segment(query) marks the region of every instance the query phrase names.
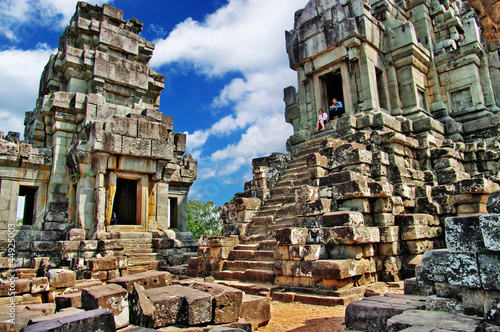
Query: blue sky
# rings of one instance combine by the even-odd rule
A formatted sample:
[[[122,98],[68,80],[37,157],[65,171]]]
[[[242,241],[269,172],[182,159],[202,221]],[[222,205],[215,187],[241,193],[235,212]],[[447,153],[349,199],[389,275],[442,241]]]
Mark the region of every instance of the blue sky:
[[[243,191],[243,184],[252,178],[251,159],[275,152],[285,152],[285,141],[292,133],[292,126],[284,122],[283,88],[296,84],[296,73],[289,68],[285,47],[285,30],[292,30],[295,11],[304,7],[309,0],[186,0],[182,1],[160,0],[100,0],[88,2],[101,5],[107,3],[123,10],[125,19],[136,17],[145,24],[141,37],[155,43],[156,47],[150,65],[167,79],[162,93],[160,111],[174,117],[174,131],[188,134],[187,149],[198,162],[198,177],[191,189],[189,198],[204,202],[212,200],[217,206],[229,201],[236,192]],[[51,54],[56,52],[59,38],[74,12],[77,0],[0,0],[0,113],[0,131],[23,131],[24,112],[30,111],[35,107],[40,75]]]

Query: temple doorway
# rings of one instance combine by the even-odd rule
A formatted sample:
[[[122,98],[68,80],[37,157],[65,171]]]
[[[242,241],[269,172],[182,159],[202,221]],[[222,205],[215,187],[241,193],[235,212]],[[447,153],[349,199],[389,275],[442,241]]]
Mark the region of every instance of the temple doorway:
[[[322,103],[323,110],[328,110],[330,105],[332,104],[332,99],[335,98],[343,103],[345,112],[345,105],[343,91],[342,81],[342,77],[340,71],[335,72],[331,72],[322,76],[321,79],[323,83],[326,100],[327,101]]]
[[[137,195],[138,181],[122,178],[116,178],[116,192],[113,205],[113,212],[116,213],[117,221],[117,225],[136,225],[138,220],[137,213]]]

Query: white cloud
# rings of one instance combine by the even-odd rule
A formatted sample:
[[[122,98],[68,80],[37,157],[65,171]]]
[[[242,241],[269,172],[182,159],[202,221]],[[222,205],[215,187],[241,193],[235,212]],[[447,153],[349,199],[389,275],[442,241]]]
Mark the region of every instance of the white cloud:
[[[18,41],[24,39],[32,38],[37,35],[37,28],[42,27],[57,29],[63,29],[69,22],[75,11],[78,0],[0,0],[0,16],[2,19],[0,22],[0,33],[12,41]],[[104,3],[112,3],[113,0],[96,0],[92,2],[101,6]]]
[[[218,140],[237,131],[244,131],[239,140],[235,142],[226,142],[225,146],[206,157],[200,163],[200,181],[216,177],[228,183],[239,179],[243,172],[248,177],[252,158],[267,155],[273,152],[284,152],[286,139],[293,133],[291,126],[285,123],[284,117],[283,88],[296,84],[296,73],[289,68],[285,45],[285,30],[293,29],[294,12],[307,4],[308,0],[230,0],[228,4],[207,17],[202,23],[189,18],[177,25],[167,38],[155,41],[156,45],[151,64],[156,67],[175,62],[186,64],[208,76],[222,76],[227,73],[238,73],[241,77],[236,78],[226,85],[212,101],[212,108],[232,108],[230,112],[207,128],[188,135],[188,147],[202,151],[205,144],[210,144],[212,137]],[[198,196],[207,190],[195,187]],[[210,163],[209,171],[203,169],[203,163]]]
[[[159,66],[163,64],[177,61],[190,63],[202,69],[208,75],[220,75],[230,71],[239,71],[243,72],[270,69],[277,65],[281,65],[286,57],[284,43],[284,30],[293,28],[294,11],[305,6],[308,0],[230,0],[228,4],[207,17],[204,23],[188,19],[177,25],[167,38],[156,41],[156,47],[155,54],[152,60],[152,65]]]
[[[1,130],[17,131],[23,133],[24,129],[23,127],[24,115],[25,111],[32,111],[36,105],[36,99],[38,95],[39,83],[42,72],[51,55],[56,50],[51,50],[45,47],[32,50],[23,50],[13,49],[0,51],[0,78],[3,83],[0,93],[0,100],[3,102],[0,110],[0,119],[2,126]]]

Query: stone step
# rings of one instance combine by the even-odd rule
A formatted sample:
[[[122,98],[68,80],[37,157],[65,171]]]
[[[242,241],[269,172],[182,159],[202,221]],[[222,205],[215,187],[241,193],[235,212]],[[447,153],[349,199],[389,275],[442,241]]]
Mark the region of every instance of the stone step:
[[[268,210],[274,211],[279,209],[280,207],[281,209],[282,204],[273,204],[269,205],[262,205],[259,210],[259,212],[262,211],[270,211]]]
[[[325,128],[325,129],[318,132],[313,133],[311,136],[312,140],[313,139],[323,138],[331,136],[333,137],[335,132],[333,129]]]
[[[280,179],[281,181],[285,181],[289,180],[294,181],[305,180],[309,180],[309,174],[307,173],[293,173],[283,176],[281,176]]]
[[[260,251],[261,250],[274,250],[277,245],[277,241],[275,240],[265,240],[260,242],[258,247]]]
[[[278,210],[280,209],[278,207],[277,209],[273,209],[263,210],[258,211],[255,217],[252,218],[252,223],[254,218],[261,218],[271,217],[273,218]],[[258,222],[260,222],[260,220],[255,220]],[[272,220],[271,221],[272,223]]]
[[[292,187],[292,189],[291,189],[294,193],[296,188],[293,188],[294,187],[296,187],[309,184],[309,179],[307,178],[308,179],[289,180],[279,180],[275,183],[273,188],[290,187]]]
[[[290,168],[289,168],[282,172],[281,177],[282,178],[291,175],[308,174],[308,169],[307,165],[306,165],[298,167]]]
[[[273,197],[279,195],[285,195],[285,196],[294,194],[294,191],[292,187],[275,187],[270,189],[270,193],[271,197]],[[261,208],[262,210],[262,205]],[[266,205],[266,202],[265,203]]]
[[[291,196],[281,196],[275,197],[268,199],[265,200],[266,204],[270,204],[275,205],[280,202],[283,204],[290,203],[294,203],[295,201],[295,195]]]
[[[274,251],[270,250],[232,250],[228,257],[228,261],[244,261],[242,260],[249,261],[274,261]]]
[[[252,244],[248,243],[246,244],[240,244],[233,249],[236,250],[258,250],[259,244],[260,243],[254,243]]]
[[[155,270],[164,269],[168,266],[166,261],[162,260],[156,260],[154,261],[132,261],[128,263],[129,273],[130,275],[132,270],[134,273],[138,273],[143,272],[149,270]]]
[[[148,261],[159,260],[163,260],[163,256],[161,254],[155,253],[129,253],[127,254],[129,261],[139,260],[140,261]]]
[[[233,281],[223,280],[225,281],[218,280],[216,283],[241,290],[247,294],[255,295],[259,295],[267,297],[271,297],[272,293],[280,289],[280,286],[276,285],[263,284],[257,283],[247,283],[239,281]]]
[[[316,143],[303,148],[303,149],[298,150],[294,153],[293,158],[307,157],[308,155],[312,153],[319,152],[321,148],[321,142],[324,140],[321,140],[317,142]]]
[[[274,282],[274,271],[265,270],[249,269],[244,272],[243,277],[240,281],[247,282],[253,282],[260,283],[273,284]]]
[[[420,310],[407,310],[400,314],[394,316],[387,320],[387,331],[399,331],[404,329],[408,329],[412,327],[428,327],[450,331],[457,331],[470,332],[479,331],[482,320],[481,318],[469,316],[462,314],[456,314],[447,312]]]
[[[150,253],[154,253],[154,249],[150,248],[144,249],[137,248],[139,249],[132,249],[124,248],[123,251],[123,253],[128,254],[139,254]]]
[[[265,214],[261,216],[260,214],[257,216],[252,218],[250,225],[250,227],[257,227],[266,226],[272,224],[274,220],[274,216],[273,218],[274,213],[268,211],[266,216],[266,214]]]
[[[300,223],[301,223],[299,219],[294,216],[289,216],[291,217],[284,217],[276,219],[275,220],[273,224],[273,226],[280,226],[281,228],[290,227],[299,227]]]
[[[147,239],[151,240],[152,238],[152,233],[146,232],[135,232],[131,231],[133,232],[114,232],[110,233],[107,237],[109,239]]]
[[[224,270],[237,271],[245,271],[249,269],[273,271],[274,267],[274,261],[264,261],[236,260],[233,261],[225,261],[223,267]]]
[[[354,301],[356,301],[362,298],[362,295],[353,295],[341,297],[330,296],[324,295],[320,295],[305,293],[299,293],[287,291],[276,291],[271,294],[271,299],[282,302],[298,302],[306,304],[318,305],[327,306],[346,305]]]

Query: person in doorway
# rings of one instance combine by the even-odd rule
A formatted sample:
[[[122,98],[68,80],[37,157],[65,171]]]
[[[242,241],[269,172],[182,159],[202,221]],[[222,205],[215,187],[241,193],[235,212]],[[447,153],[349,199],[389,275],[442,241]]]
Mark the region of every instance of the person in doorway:
[[[336,115],[339,119],[344,112],[343,110],[343,106],[342,102],[337,100],[335,96],[332,100],[332,104],[329,109],[331,118],[335,117]]]
[[[117,220],[116,211],[115,213],[113,210],[111,219],[110,224],[113,225],[117,225]]]
[[[319,115],[317,123],[317,132],[318,132],[325,129],[325,123],[329,122],[328,121],[328,116],[326,113],[325,114],[321,108],[318,113],[319,113]],[[320,128],[321,126],[321,130]]]

